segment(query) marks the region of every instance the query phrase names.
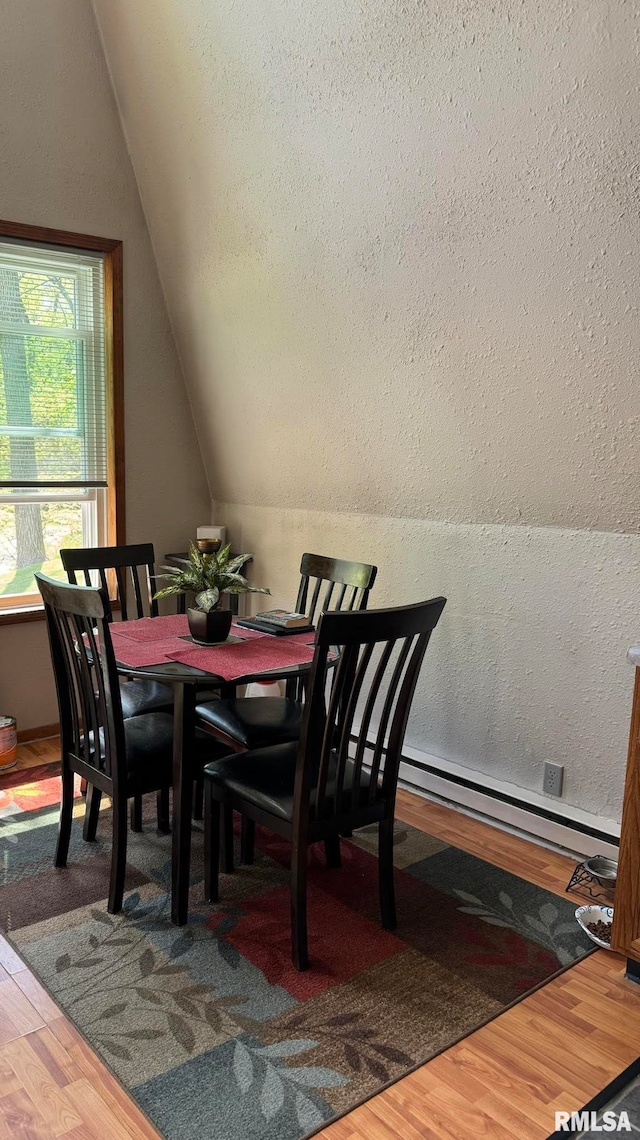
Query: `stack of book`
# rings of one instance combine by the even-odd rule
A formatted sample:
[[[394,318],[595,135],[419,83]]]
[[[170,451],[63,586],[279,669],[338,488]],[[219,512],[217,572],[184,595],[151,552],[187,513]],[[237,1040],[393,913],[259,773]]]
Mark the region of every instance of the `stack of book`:
[[[277,609],[260,613],[251,618],[237,620],[237,625],[277,635],[283,635],[297,633],[310,632],[315,629],[305,614]]]

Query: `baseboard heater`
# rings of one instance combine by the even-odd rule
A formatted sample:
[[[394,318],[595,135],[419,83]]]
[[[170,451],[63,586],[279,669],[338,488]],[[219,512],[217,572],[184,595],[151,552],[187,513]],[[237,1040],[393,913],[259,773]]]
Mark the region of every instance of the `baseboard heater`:
[[[619,844],[618,836],[581,820],[567,816],[541,805],[530,802],[504,791],[484,784],[468,776],[459,774],[403,753],[400,768],[400,783],[412,790],[435,795],[441,799],[447,799],[492,818],[491,804],[504,806],[506,810],[495,814],[494,818],[574,851],[579,851],[585,854],[608,853],[615,857]],[[421,775],[435,780],[444,786],[440,788],[429,787],[427,781],[419,779]],[[471,796],[490,802],[478,805],[468,802]],[[470,794],[465,797],[456,796],[455,788]],[[365,748],[371,753],[374,747],[373,743],[368,743]],[[513,809],[514,819],[509,818],[509,809]],[[555,827],[563,830],[554,835]],[[354,734],[351,739],[354,743],[358,739]],[[575,834],[575,845],[570,841]]]

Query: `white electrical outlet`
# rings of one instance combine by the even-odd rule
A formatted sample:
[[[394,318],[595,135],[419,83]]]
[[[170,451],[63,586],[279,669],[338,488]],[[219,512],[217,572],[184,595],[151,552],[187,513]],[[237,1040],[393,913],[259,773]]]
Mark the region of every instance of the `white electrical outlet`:
[[[544,768],[543,785],[543,793],[557,797],[562,797],[564,769],[563,765],[550,762],[545,762]]]

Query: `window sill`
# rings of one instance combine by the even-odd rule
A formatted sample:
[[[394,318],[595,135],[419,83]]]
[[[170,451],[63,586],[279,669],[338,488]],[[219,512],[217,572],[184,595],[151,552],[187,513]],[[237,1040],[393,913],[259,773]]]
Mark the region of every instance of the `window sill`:
[[[43,620],[45,617],[44,608],[41,602],[30,606],[26,606],[11,608],[0,608],[0,625],[6,625]]]
[[[37,621],[45,619],[44,605],[40,602],[30,606],[0,608],[0,626]],[[110,604],[112,613],[120,613],[120,602],[116,599],[112,599]]]

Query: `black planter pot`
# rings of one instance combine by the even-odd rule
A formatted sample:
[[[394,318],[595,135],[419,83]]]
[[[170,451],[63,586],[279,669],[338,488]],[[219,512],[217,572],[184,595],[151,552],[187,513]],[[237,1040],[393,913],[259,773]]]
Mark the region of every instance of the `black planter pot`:
[[[232,618],[231,609],[215,609],[207,613],[199,609],[189,608],[188,613],[189,628],[193,639],[199,642],[210,644],[222,642],[226,640],[229,634]]]

